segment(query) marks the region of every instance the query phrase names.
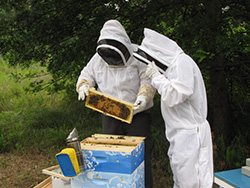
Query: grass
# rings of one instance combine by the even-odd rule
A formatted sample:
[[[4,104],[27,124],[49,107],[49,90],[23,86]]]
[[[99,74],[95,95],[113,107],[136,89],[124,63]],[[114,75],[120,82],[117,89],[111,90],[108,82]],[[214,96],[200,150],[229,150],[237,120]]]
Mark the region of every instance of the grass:
[[[36,79],[22,79],[23,75],[41,71],[41,67],[35,65],[28,69],[23,69],[20,67],[9,67],[7,63],[2,59],[0,59],[0,136],[0,187],[29,187],[43,180],[46,176],[41,174],[41,170],[50,166],[58,164],[54,155],[66,146],[66,139],[71,130],[76,127],[82,140],[92,134],[101,132],[100,121],[100,117],[97,112],[85,108],[83,102],[77,101],[77,94],[75,101],[67,101],[65,93],[47,95],[46,91],[42,91],[35,93],[27,92],[26,88]],[[16,75],[19,75],[18,79]]]
[[[19,67],[8,67],[6,62],[1,59],[0,72],[1,70],[0,81],[1,86],[0,89],[1,94],[0,111],[1,124],[0,129],[0,152],[10,151],[12,149],[24,150],[29,145],[31,145],[39,150],[43,150],[45,148],[57,147],[64,146],[66,137],[73,128],[76,126],[82,138],[90,135],[92,133],[100,130],[98,120],[101,121],[97,113],[85,108],[83,102],[76,101],[66,101],[64,93],[47,95],[46,91],[42,91],[35,93],[27,92],[26,89],[33,80],[21,79],[15,79],[14,75],[23,75],[29,71],[40,69],[40,67],[34,66],[28,70],[24,70]]]
[[[47,73],[42,67],[35,65],[28,69],[23,69],[20,67],[9,67],[7,63],[0,56],[0,157],[0,187],[6,188],[13,187],[31,187],[37,184],[46,178],[46,175],[41,174],[41,170],[57,164],[55,156],[60,150],[66,147],[66,138],[72,129],[76,126],[81,140],[96,133],[101,133],[101,118],[100,114],[85,107],[83,102],[77,100],[77,94],[73,92],[70,101],[67,93],[55,93],[48,95],[47,91],[42,91],[34,93],[26,91],[31,82],[41,79],[39,78],[22,79],[27,75],[32,75],[38,72]],[[168,147],[169,145],[165,137],[165,126],[160,114],[160,96],[154,98],[155,106],[151,109],[152,123],[152,144],[153,148],[152,155],[152,169],[154,181],[154,188],[167,188],[173,185],[172,175],[167,154]],[[222,137],[215,138],[214,150],[215,164],[215,171],[241,167],[249,153],[248,145],[244,138],[238,135],[229,147],[225,145]],[[52,78],[47,74],[44,78],[48,80]]]

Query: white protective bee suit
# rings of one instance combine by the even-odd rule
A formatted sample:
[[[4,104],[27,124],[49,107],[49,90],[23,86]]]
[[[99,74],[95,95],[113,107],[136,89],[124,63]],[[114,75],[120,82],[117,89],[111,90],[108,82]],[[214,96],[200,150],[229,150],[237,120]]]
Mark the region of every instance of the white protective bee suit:
[[[145,28],[144,33],[145,37],[139,47],[138,53],[133,54],[135,57],[149,64],[146,73],[151,79],[151,83],[157,90],[161,96],[161,112],[165,122],[166,133],[166,137],[170,143],[168,154],[174,178],[174,188],[211,188],[213,183],[213,161],[211,132],[209,124],[207,120],[207,100],[206,91],[201,73],[198,67],[191,57],[185,54],[181,48],[173,41],[165,36],[158,33],[150,29]],[[160,62],[163,66],[156,66]],[[164,73],[160,75],[159,71]]]
[[[153,106],[154,89],[152,87],[149,78],[145,76],[146,65],[142,63],[138,63],[139,61],[132,56],[133,52],[137,49],[137,45],[132,44],[126,32],[121,24],[116,20],[108,20],[104,25],[100,33],[97,46],[97,53],[91,59],[88,63],[86,67],[82,70],[81,74],[78,79],[76,89],[79,92],[80,87],[85,84],[88,84],[87,88],[94,87],[97,83],[98,87],[98,90],[106,94],[114,97],[131,103],[135,102],[138,96],[145,96],[147,105],[134,113],[141,111],[147,110]],[[121,54],[122,60],[118,63],[116,63],[120,61],[113,61],[113,64],[109,64],[99,55],[103,53],[105,58],[105,49],[110,49],[115,51]],[[121,43],[126,47],[127,51],[117,46],[117,42]],[[111,57],[111,63],[114,58],[114,57]]]
[[[88,63],[86,67],[83,68],[76,84],[76,89],[79,94],[79,99],[83,100],[88,93],[87,89],[96,85],[98,85],[98,90],[103,93],[125,101],[131,103],[135,103],[133,120],[131,124],[125,123],[105,115],[102,116],[102,130],[104,134],[128,135],[131,136],[140,136],[147,137],[145,144],[145,170],[146,188],[152,188],[152,180],[150,156],[150,116],[145,111],[153,106],[153,98],[156,90],[151,85],[151,81],[145,74],[147,66],[133,57],[133,51],[137,49],[137,45],[132,44],[123,26],[116,20],[109,20],[104,25],[100,33],[100,36],[97,43],[97,51]]]

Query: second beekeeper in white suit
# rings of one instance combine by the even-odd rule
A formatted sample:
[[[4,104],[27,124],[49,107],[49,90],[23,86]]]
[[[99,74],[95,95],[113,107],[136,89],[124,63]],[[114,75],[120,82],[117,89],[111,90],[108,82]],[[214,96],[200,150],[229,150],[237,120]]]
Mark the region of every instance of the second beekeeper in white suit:
[[[212,143],[210,126],[207,120],[207,100],[206,91],[201,73],[198,67],[191,57],[184,53],[177,43],[165,36],[150,29],[144,28],[144,38],[138,50],[133,56],[148,64],[146,73],[151,79],[151,83],[158,91],[161,96],[161,112],[165,122],[166,133],[166,137],[170,143],[168,153],[174,180],[174,188],[211,188],[213,183],[213,164]]]

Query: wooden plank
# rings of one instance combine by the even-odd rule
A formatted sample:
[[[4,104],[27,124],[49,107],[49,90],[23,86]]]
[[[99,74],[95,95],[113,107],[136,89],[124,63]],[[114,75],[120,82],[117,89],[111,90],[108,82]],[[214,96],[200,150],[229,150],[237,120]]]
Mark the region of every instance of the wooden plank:
[[[60,168],[60,166],[58,165],[54,165],[56,166],[52,166],[45,169],[48,170],[50,171],[53,170]]]
[[[127,152],[131,152],[136,148],[133,146],[125,146],[115,145],[101,144],[85,143],[81,142],[81,149],[93,150],[104,151],[110,151]]]
[[[51,176],[49,177],[48,178],[44,180],[40,183],[37,185],[33,187],[36,188],[52,188],[52,177]]]
[[[118,149],[122,150],[131,149],[135,149],[136,147],[137,146],[133,146],[117,145],[105,144],[91,143],[87,143],[81,142],[80,144],[81,146],[96,147],[102,148],[103,151],[105,149],[103,148]]]
[[[65,177],[64,175],[57,172],[55,171],[58,171],[60,168],[60,166],[58,165],[50,167],[46,169],[44,169],[43,168],[42,173],[53,176],[64,179],[65,180],[70,181],[71,178],[69,177]]]
[[[106,144],[110,144],[123,145],[136,146],[141,143],[141,141],[135,140],[118,139],[109,139],[94,137],[92,138],[88,138],[84,140],[84,143],[93,143]]]
[[[246,161],[246,166],[250,166],[250,158],[247,158]]]
[[[125,101],[121,100],[118,99],[100,92],[95,90],[96,89],[89,89],[89,94],[87,97],[85,105],[86,107],[90,108],[99,112],[115,118],[122,121],[126,122],[130,124],[132,122],[133,114],[133,109],[134,105]]]
[[[132,136],[119,135],[103,134],[95,134],[91,136],[94,137],[100,138],[111,139],[124,139],[132,141],[131,140],[141,141],[145,140],[146,137]]]
[[[214,177],[214,183],[218,185],[223,188],[236,188],[232,186],[226,182],[220,179],[221,178]]]
[[[246,175],[246,176],[250,177],[250,166],[242,166],[242,174]]]

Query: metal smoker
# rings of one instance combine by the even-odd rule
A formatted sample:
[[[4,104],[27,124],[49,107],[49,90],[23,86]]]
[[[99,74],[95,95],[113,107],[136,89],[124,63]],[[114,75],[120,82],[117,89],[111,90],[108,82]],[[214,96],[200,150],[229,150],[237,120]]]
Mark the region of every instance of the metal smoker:
[[[76,128],[74,128],[71,132],[66,139],[67,145],[68,147],[73,148],[75,149],[78,163],[79,163],[80,172],[84,171],[83,170],[83,165],[84,165],[82,152],[81,151],[80,143],[78,135],[78,132]]]

